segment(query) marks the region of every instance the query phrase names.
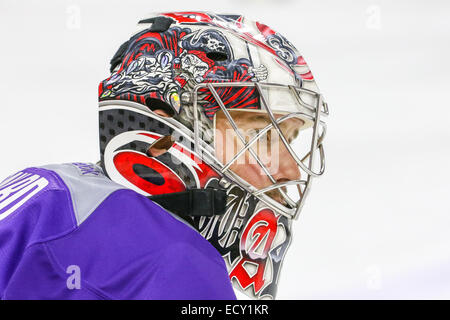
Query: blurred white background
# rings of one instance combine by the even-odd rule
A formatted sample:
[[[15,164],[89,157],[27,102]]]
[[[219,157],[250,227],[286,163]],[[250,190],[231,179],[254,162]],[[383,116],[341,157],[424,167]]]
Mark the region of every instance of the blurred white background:
[[[327,0],[276,0],[168,1],[117,0],[99,1],[77,0],[0,0],[0,56],[2,64],[0,78],[0,130],[1,142],[0,179],[28,166],[79,161],[94,162],[98,160],[97,113],[97,84],[108,76],[109,59],[134,30],[137,21],[149,12],[195,10],[242,14],[265,23],[286,36],[303,54],[331,108],[327,141],[327,174],[316,181],[301,217],[295,224],[293,241],[281,273],[278,299],[387,299],[450,298],[450,107],[448,102],[450,65],[450,5],[447,1]]]

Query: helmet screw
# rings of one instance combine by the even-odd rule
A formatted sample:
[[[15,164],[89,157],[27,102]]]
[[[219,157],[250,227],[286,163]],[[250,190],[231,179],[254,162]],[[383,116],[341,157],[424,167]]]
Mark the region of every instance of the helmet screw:
[[[181,95],[181,102],[184,104],[188,104],[192,102],[192,96],[190,92],[183,92]]]
[[[229,188],[231,184],[228,180],[223,177],[218,181],[220,182],[218,182],[221,187],[225,189],[228,189]]]

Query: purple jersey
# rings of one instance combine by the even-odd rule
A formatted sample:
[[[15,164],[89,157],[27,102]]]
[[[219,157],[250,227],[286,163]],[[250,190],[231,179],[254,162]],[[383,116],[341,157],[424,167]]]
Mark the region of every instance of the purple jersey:
[[[218,251],[195,230],[147,198],[108,179],[96,165],[76,163],[29,168],[9,177],[0,184],[0,299],[235,299],[224,261]]]

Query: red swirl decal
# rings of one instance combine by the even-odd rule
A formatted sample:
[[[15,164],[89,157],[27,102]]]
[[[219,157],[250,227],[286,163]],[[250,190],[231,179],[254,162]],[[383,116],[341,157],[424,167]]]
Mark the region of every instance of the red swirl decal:
[[[172,170],[162,163],[154,159],[141,154],[127,151],[116,154],[113,160],[115,166],[122,176],[140,189],[152,195],[156,195],[168,193],[180,192],[186,190],[185,185],[183,182]],[[160,174],[164,179],[163,184],[158,184],[152,183],[141,177],[135,172],[134,167],[136,165],[141,165],[150,168]]]

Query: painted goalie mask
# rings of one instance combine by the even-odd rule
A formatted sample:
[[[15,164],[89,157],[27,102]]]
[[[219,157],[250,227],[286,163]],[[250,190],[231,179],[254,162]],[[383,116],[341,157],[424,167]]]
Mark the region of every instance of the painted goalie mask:
[[[297,218],[311,186],[312,179],[324,173],[324,154],[323,141],[326,129],[323,117],[328,115],[328,109],[303,58],[288,40],[265,25],[237,15],[221,15],[197,12],[177,12],[156,14],[139,22],[137,32],[121,46],[111,61],[111,76],[99,84],[99,97],[101,164],[111,179],[148,197],[181,216],[199,231],[221,254],[225,260],[234,288],[253,298],[262,299],[275,298],[281,265],[290,242],[292,221]],[[176,207],[177,203],[186,209],[184,214]],[[155,148],[161,152],[150,152]]]

